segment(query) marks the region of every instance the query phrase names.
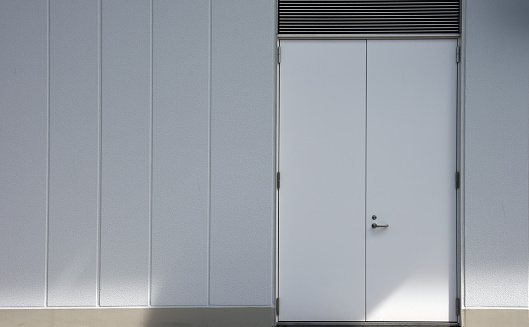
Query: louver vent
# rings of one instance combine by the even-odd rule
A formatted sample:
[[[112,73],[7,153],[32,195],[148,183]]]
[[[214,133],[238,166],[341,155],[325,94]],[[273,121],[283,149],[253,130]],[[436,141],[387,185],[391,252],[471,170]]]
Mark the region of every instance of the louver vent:
[[[279,0],[279,34],[411,34],[434,33],[459,33],[460,1],[415,1],[391,0],[387,1],[381,0],[362,1],[340,0],[308,0],[304,1],[288,0]]]

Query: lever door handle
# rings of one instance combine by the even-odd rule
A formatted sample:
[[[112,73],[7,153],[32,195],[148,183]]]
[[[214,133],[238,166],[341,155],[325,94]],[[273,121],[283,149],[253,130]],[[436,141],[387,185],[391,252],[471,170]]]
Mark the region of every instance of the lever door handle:
[[[379,225],[376,223],[374,223],[371,225],[373,229],[380,228],[385,228],[389,227],[389,224]]]

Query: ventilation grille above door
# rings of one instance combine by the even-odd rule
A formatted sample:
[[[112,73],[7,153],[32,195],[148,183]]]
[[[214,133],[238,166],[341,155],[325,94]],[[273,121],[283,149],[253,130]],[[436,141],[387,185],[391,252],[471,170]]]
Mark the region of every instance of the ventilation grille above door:
[[[279,7],[278,34],[413,34],[436,33],[459,33],[460,0],[436,1],[374,0],[363,1],[341,0],[307,0],[303,1],[295,0],[279,0]]]

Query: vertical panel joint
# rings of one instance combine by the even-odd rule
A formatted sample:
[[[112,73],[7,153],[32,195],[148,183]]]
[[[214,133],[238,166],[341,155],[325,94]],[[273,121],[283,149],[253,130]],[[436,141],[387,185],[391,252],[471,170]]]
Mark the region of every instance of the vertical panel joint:
[[[280,172],[277,172],[276,181],[277,189],[281,188],[280,187]]]

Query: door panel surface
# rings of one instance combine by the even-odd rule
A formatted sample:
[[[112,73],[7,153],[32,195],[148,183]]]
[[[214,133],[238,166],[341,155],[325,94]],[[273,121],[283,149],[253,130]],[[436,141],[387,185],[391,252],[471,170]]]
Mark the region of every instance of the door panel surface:
[[[456,151],[456,85],[455,40],[372,40],[367,43],[367,139],[366,252],[366,319],[370,321],[455,321],[456,275],[456,201],[455,191]],[[370,228],[373,222],[380,224],[390,224],[388,228]]]
[[[281,40],[279,131],[279,169],[281,176],[278,205],[279,209],[278,295],[280,300],[279,321],[455,321],[456,273],[456,194],[454,182],[456,167],[456,102],[457,68],[455,60],[456,40]],[[371,228],[374,223],[390,227]]]
[[[364,265],[365,153],[365,41],[326,41],[324,47],[320,41],[293,41],[281,41],[282,65],[280,79],[280,170],[286,172],[282,175],[279,196],[279,288],[281,307],[278,318],[282,321],[347,321],[364,320],[364,294],[365,286]]]

